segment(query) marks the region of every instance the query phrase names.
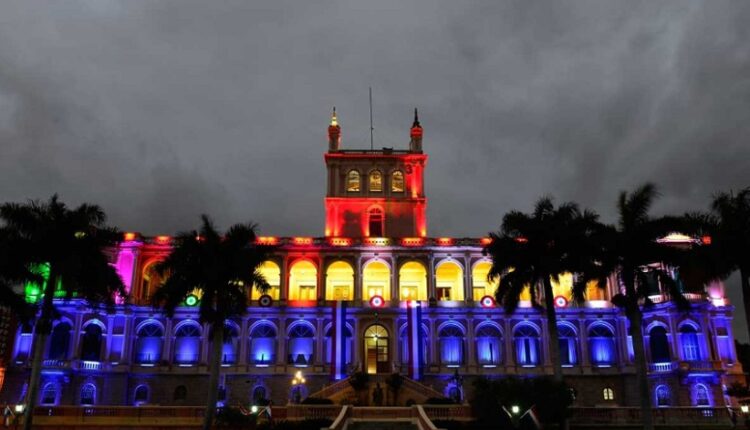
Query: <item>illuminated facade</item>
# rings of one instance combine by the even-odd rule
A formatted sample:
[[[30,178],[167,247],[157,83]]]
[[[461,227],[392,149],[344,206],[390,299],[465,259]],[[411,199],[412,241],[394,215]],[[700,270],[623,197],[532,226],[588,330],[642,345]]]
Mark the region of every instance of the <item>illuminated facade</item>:
[[[324,237],[260,237],[258,242],[276,246],[272,256],[260,269],[272,287],[266,298],[253,290],[247,315],[227,323],[229,337],[223,349],[220,401],[233,404],[271,399],[278,405],[327,389],[320,394],[335,398],[335,381],[358,369],[371,373],[375,381],[395,371],[412,377],[435,391],[406,388],[400,402],[423,401],[431,392],[462,400],[470,393],[472,377],[513,375],[532,376],[552,373],[545,316],[523,299],[519,311],[508,315],[491,300],[496,286],[486,281],[491,262],[482,253],[486,238],[428,238],[423,174],[427,157],[422,151],[422,129],[415,114],[408,150],[347,150],[341,148],[341,129],[334,114],[328,131],[329,147],[325,157],[328,175]],[[129,232],[112,257],[130,296],[113,314],[96,313],[76,302],[60,303],[61,317],[55,324],[45,352],[40,404],[165,405],[203,405],[210,345],[195,306],[183,306],[169,319],[149,307],[149,298],[161,281],[152,266],[169,252],[171,240],[168,236],[145,237]],[[715,406],[725,404],[723,386],[743,373],[735,353],[731,323],[733,308],[726,302],[722,283],[711,284],[703,294],[689,295],[693,310],[681,313],[666,298],[654,278],[652,299],[657,304],[645,314],[644,334],[654,406]],[[624,314],[609,303],[618,288],[614,276],[604,288],[590,285],[586,303],[578,307],[569,300],[572,276],[562,274],[555,288],[562,361],[567,382],[576,389],[576,406],[638,406],[632,347]],[[22,326],[17,333],[2,394],[3,401],[17,403],[25,395],[32,331]],[[291,385],[294,373],[301,370],[306,378],[305,385]],[[693,239],[674,235],[665,240],[688,244]]]

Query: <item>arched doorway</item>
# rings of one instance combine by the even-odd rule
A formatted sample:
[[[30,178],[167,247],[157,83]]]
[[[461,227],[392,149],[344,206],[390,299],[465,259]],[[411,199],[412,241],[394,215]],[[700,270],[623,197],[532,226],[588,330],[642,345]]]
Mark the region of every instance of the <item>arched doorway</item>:
[[[389,360],[389,336],[387,331],[382,325],[374,324],[366,329],[364,338],[365,338],[364,346],[365,352],[365,366],[367,374],[386,373],[392,372]]]

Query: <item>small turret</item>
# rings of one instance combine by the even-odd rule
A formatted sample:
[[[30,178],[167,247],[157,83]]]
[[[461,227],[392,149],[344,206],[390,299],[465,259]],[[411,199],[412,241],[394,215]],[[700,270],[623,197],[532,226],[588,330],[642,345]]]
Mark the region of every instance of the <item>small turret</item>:
[[[338,123],[336,110],[334,106],[329,127],[328,128],[329,152],[335,152],[339,151],[340,147],[341,135],[341,128]]]
[[[410,152],[422,153],[422,142],[423,130],[419,121],[417,108],[415,108],[414,113],[414,120],[410,132],[410,139],[411,137],[409,148]]]

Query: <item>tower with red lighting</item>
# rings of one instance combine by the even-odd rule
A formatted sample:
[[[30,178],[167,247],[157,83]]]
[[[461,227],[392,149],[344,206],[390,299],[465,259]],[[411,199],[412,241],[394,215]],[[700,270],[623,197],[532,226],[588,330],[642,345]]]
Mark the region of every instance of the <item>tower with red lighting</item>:
[[[341,129],[334,109],[328,131],[329,147],[325,157],[327,169],[327,189],[325,201],[326,215],[325,236],[330,237],[389,237],[393,238],[424,237],[428,234],[425,215],[427,201],[424,191],[424,170],[428,157],[422,150],[423,131],[415,108],[413,123],[410,132],[410,141],[408,149],[383,148],[379,149],[341,149]]]

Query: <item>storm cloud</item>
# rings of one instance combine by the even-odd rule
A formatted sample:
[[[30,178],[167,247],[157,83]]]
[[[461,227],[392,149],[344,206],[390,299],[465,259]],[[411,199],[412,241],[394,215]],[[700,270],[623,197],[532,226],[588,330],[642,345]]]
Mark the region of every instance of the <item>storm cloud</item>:
[[[104,0],[51,2],[0,0],[0,202],[45,198],[56,192],[72,204],[88,201],[103,205],[114,225],[148,234],[170,234],[196,225],[199,213],[209,213],[221,225],[253,219],[267,235],[322,235],[326,131],[331,106],[337,106],[345,148],[369,148],[368,86],[374,89],[375,147],[407,147],[412,108],[418,106],[425,131],[424,147],[430,158],[426,175],[430,236],[481,236],[499,225],[502,215],[510,209],[527,210],[543,194],[576,201],[599,212],[605,221],[614,221],[616,193],[650,180],[658,184],[663,195],[654,210],[659,213],[706,209],[714,192],[750,186],[750,25],[750,3],[717,1],[625,2],[405,2],[401,1],[253,2]],[[737,293],[737,281],[727,283]]]

